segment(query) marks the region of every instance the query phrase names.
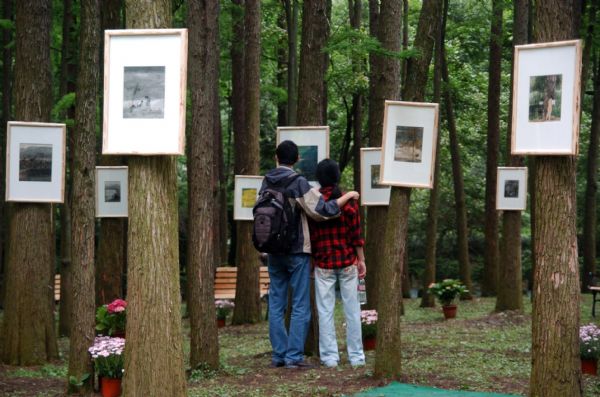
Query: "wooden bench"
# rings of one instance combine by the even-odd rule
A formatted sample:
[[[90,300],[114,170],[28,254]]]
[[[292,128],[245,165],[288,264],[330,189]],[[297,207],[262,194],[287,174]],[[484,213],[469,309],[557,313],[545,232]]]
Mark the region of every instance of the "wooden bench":
[[[235,297],[235,292],[237,280],[237,267],[217,267],[214,292],[215,299],[229,299],[233,300]],[[268,295],[270,281],[267,266],[261,266],[259,279],[260,293],[261,298]]]
[[[588,286],[588,288],[592,293],[593,300],[592,311],[592,317],[595,317],[595,312],[596,302],[600,302],[600,298],[597,298],[597,295],[600,291],[600,286]]]

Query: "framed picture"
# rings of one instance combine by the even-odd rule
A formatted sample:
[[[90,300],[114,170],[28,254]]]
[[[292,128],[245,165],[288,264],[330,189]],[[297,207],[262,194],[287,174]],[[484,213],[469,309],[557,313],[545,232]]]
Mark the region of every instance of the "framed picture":
[[[257,176],[235,175],[234,200],[234,220],[253,220],[253,215],[252,210],[257,199],[259,191],[262,185],[263,180],[263,176]]]
[[[496,210],[526,210],[527,190],[527,167],[498,167],[497,176]]]
[[[329,126],[319,126],[317,127],[277,127],[277,145],[281,142],[287,140],[293,141],[298,146],[299,154],[299,160],[295,166],[296,171],[304,176],[313,185],[317,185],[316,178],[316,167],[319,162],[329,157]]]
[[[128,217],[128,166],[98,166],[96,169],[96,217]]]
[[[580,118],[580,95],[582,56],[580,40],[515,46],[514,63],[512,133],[511,153],[525,155],[576,155],[578,151],[578,138]]]
[[[65,124],[22,122],[10,121],[7,126],[6,181],[6,201],[23,202],[37,202],[60,203],[64,202],[65,160],[65,146],[66,128]]]
[[[432,103],[401,102],[396,101],[385,101],[382,147],[382,159],[380,183],[384,185],[411,187],[432,188],[436,150],[436,146],[438,123],[438,104]]]
[[[380,184],[381,148],[361,148],[360,150],[361,160],[361,205],[366,206],[385,206],[389,205],[390,194],[391,188]]]
[[[153,155],[177,155],[184,154],[187,58],[187,29],[151,29],[147,30],[105,30],[103,143],[102,154]]]

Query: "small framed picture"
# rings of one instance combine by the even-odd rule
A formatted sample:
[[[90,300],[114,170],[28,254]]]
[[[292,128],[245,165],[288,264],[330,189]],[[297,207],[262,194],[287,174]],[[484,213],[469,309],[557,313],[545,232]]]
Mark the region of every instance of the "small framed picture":
[[[263,176],[257,176],[235,175],[234,200],[234,220],[253,220],[253,213],[252,211],[257,199],[263,180]]]
[[[277,127],[277,145],[281,142],[287,140],[293,141],[298,146],[299,156],[299,161],[295,164],[296,171],[306,177],[311,185],[317,185],[316,176],[316,169],[319,162],[329,157],[329,126],[317,126],[315,127]]]
[[[511,153],[521,155],[576,155],[578,151],[578,138],[580,118],[580,102],[582,55],[580,40],[566,41],[515,46],[514,61],[513,103],[512,124],[512,138]]]
[[[7,126],[6,181],[6,201],[23,202],[37,202],[60,203],[64,202],[65,156],[65,146],[66,128],[65,124],[22,122],[10,121]]]
[[[128,166],[98,166],[96,169],[96,217],[128,217]]]
[[[102,153],[118,155],[184,155],[187,58],[187,29],[150,29],[148,30],[105,30],[104,81],[104,109]]]
[[[498,167],[497,172],[497,182],[496,205],[496,210],[526,210],[527,190],[527,167]]]
[[[436,146],[438,123],[438,104],[394,101],[385,101],[382,147],[382,159],[380,183],[384,185],[411,187],[432,188],[436,150]]]
[[[381,148],[360,148],[361,160],[361,205],[366,206],[385,206],[389,205],[390,194],[391,188],[380,184],[381,152]]]

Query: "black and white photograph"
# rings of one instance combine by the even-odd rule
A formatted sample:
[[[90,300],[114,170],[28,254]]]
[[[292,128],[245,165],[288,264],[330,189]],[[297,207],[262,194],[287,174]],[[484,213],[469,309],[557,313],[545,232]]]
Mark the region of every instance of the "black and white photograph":
[[[414,162],[422,162],[423,127],[418,127],[396,126],[396,133],[394,159],[395,161]]]
[[[19,181],[30,182],[51,182],[52,172],[52,145],[48,144],[41,144],[21,143],[19,153]]]
[[[62,124],[34,122],[11,121],[7,123],[6,146],[6,184],[5,197],[6,201],[19,202],[60,203],[64,202],[66,125]]]
[[[164,118],[165,80],[165,66],[151,66],[137,67],[125,66],[124,71],[123,110],[123,118],[150,119],[160,119]]]
[[[276,145],[286,140],[292,141],[298,146],[299,156],[298,162],[294,165],[294,169],[299,173],[305,176],[311,186],[318,186],[316,179],[316,168],[318,163],[329,156],[329,126],[307,126],[291,127],[287,126],[285,127],[277,127],[276,138]]]
[[[241,221],[253,221],[253,207],[256,201],[258,193],[262,185],[263,180],[263,176],[245,175],[235,175],[234,186],[234,200],[233,202],[234,220]]]
[[[561,104],[562,82],[562,75],[530,76],[530,82],[529,105],[529,121],[533,122],[559,121],[561,117]]]
[[[505,180],[504,187],[504,197],[507,198],[513,198],[518,197],[519,189],[519,181],[517,180]]]
[[[104,190],[105,202],[116,203],[121,201],[121,183],[118,181],[104,181]]]
[[[316,180],[316,170],[318,162],[318,147],[315,145],[308,146],[298,146],[299,160],[296,164],[297,171],[304,176],[308,181]]]
[[[391,187],[380,184],[381,160],[381,148],[360,148],[360,201],[362,206],[385,206],[389,205]]]

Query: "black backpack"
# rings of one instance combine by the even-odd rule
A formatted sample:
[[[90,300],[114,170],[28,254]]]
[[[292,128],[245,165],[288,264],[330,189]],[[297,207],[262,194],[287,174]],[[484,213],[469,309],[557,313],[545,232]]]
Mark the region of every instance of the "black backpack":
[[[289,253],[292,245],[297,238],[297,225],[294,206],[290,203],[290,197],[287,187],[299,176],[296,172],[274,184],[268,182],[265,188],[260,194],[256,203],[253,208],[253,214],[254,220],[252,237],[255,248],[260,252],[275,254],[284,254]]]

